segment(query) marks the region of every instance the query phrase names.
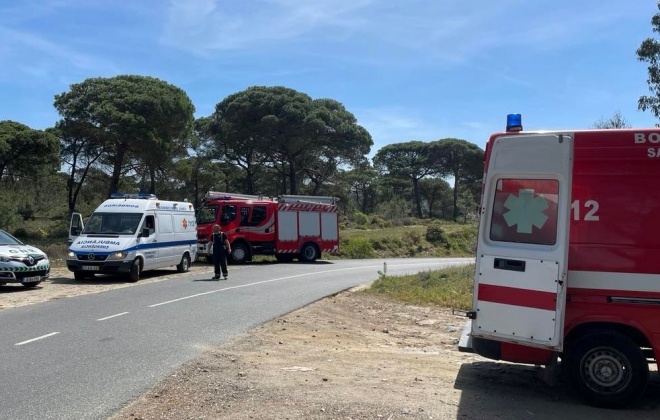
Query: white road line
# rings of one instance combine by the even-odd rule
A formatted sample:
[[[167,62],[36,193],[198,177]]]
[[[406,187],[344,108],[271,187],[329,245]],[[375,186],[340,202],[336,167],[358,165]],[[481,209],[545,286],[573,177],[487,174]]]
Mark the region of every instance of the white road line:
[[[151,305],[147,306],[150,308],[177,302],[214,293],[220,292],[233,289],[248,287],[260,284],[285,280],[301,277],[342,271],[370,269],[377,268],[382,268],[382,265],[367,266],[344,268],[312,273],[308,273],[284,277],[275,279],[267,280],[241,285],[234,286],[196,294],[187,296],[180,298]],[[391,267],[410,265],[418,265],[420,262],[413,262],[409,263],[388,264]],[[428,263],[435,265],[445,265],[449,262],[438,262],[436,263]]]
[[[39,340],[52,336],[53,336],[60,333],[58,332],[54,332],[45,335],[28,340],[14,344],[17,346],[20,346],[26,344]]]
[[[120,313],[113,315],[98,319],[96,320],[98,321],[102,321],[117,317],[130,313],[128,312],[123,312],[121,313]]]

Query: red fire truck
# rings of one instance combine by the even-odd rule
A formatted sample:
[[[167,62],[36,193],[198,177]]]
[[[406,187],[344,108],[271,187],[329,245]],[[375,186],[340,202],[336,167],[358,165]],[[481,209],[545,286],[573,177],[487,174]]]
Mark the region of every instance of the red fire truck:
[[[336,253],[339,249],[338,214],[335,198],[323,196],[282,195],[277,198],[221,192],[208,191],[197,213],[198,256],[210,259],[210,242],[213,224],[219,224],[228,237],[232,250],[230,261],[240,264],[250,261],[254,255],[274,255],[279,262],[291,261],[295,258],[304,262],[312,262],[321,257],[323,252]]]
[[[643,393],[649,379],[649,365],[656,364],[660,354],[660,224],[656,220],[660,207],[660,129],[627,129],[523,132],[519,114],[511,114],[506,132],[491,135],[486,148],[474,286],[473,307],[459,344],[461,351],[473,351],[491,359],[561,368],[565,380],[589,403],[601,406],[619,406],[631,403]]]

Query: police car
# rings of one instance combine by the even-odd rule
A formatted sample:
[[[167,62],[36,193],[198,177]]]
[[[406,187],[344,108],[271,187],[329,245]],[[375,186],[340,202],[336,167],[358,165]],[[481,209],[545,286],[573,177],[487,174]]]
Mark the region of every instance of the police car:
[[[26,287],[30,288],[36,286],[49,277],[50,267],[49,259],[45,253],[37,248],[23,243],[5,231],[0,229],[0,285],[11,283],[19,283]]]

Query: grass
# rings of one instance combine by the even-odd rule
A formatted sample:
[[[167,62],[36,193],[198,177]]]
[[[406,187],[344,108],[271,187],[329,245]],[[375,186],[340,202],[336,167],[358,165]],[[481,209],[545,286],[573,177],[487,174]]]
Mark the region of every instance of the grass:
[[[382,295],[411,304],[422,305],[435,305],[464,310],[470,310],[472,306],[473,281],[475,269],[475,264],[464,266],[450,267],[445,269],[421,272],[414,275],[400,276],[389,276],[381,273],[381,277],[372,284],[371,288],[365,290],[365,293]]]

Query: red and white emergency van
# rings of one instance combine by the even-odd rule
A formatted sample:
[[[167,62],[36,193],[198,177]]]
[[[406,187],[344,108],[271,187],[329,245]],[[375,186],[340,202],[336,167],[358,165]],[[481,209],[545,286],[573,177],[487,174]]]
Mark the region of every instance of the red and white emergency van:
[[[198,257],[210,258],[210,242],[213,224],[219,224],[228,237],[232,250],[231,259],[234,263],[241,264],[252,260],[253,255],[274,255],[279,262],[291,261],[295,258],[304,262],[312,262],[321,257],[323,252],[336,253],[339,249],[338,213],[335,198],[324,196],[283,195],[278,198],[222,192],[208,191],[197,213]]]
[[[519,114],[511,114],[506,132],[491,135],[486,148],[474,286],[473,307],[459,344],[461,351],[472,351],[492,359],[554,367],[559,358],[566,382],[591,404],[603,406],[618,406],[630,403],[642,394],[649,379],[649,364],[656,364],[660,354],[660,224],[657,220],[660,208],[660,129],[567,130],[538,132],[522,131]]]

